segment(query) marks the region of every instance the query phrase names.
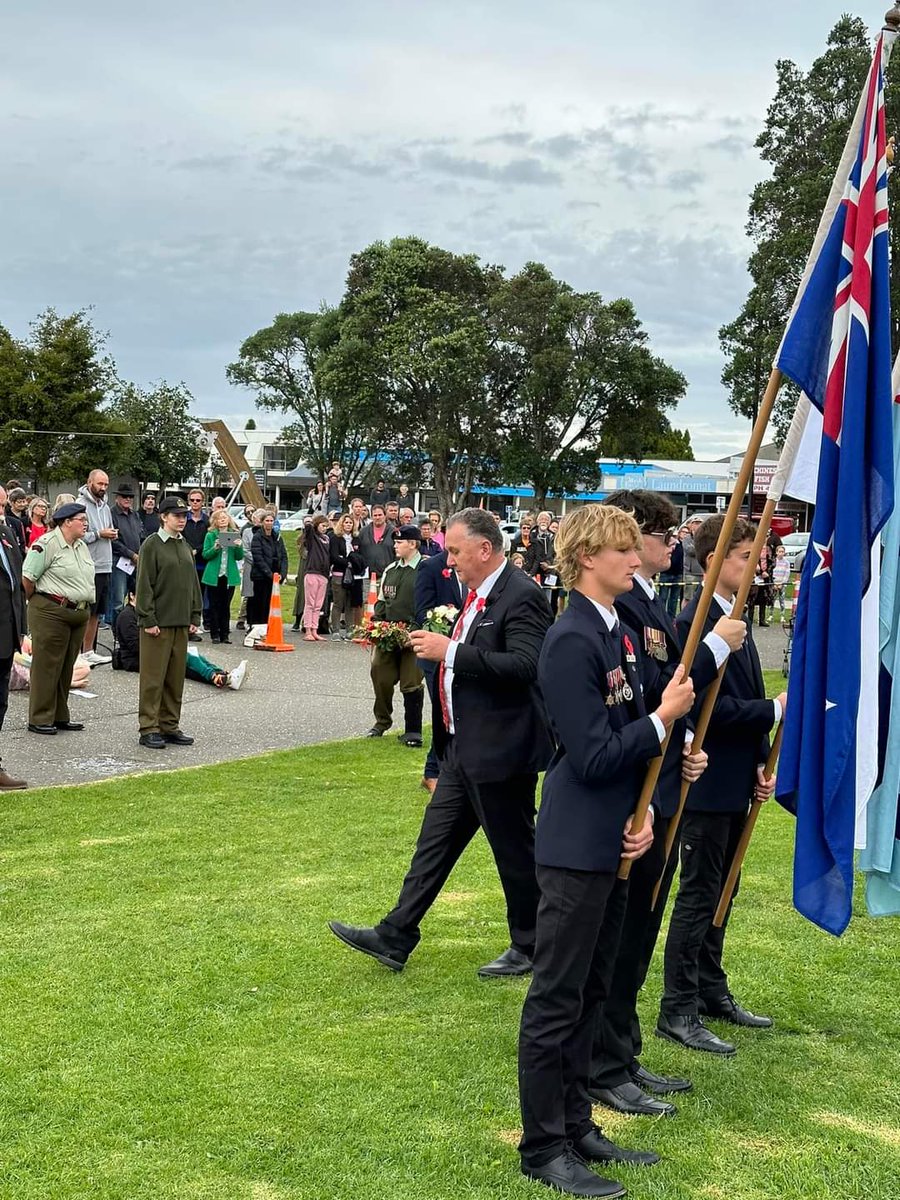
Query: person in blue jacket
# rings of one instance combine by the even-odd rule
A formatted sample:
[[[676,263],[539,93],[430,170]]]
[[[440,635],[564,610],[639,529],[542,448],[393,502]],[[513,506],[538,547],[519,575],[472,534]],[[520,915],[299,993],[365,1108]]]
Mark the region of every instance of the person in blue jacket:
[[[540,893],[532,981],[522,1012],[519,1043],[519,1081],[523,1134],[519,1147],[523,1174],[560,1191],[579,1196],[622,1196],[625,1188],[590,1171],[588,1163],[607,1161],[649,1166],[658,1161],[656,1154],[620,1149],[594,1125],[588,1090],[594,1029],[614,962],[627,896],[627,882],[616,880],[621,858],[638,859],[653,843],[653,809],[638,831],[631,826],[649,761],[658,755],[668,726],[691,710],[694,692],[679,665],[653,714],[645,711],[634,643],[613,610],[616,596],[631,589],[640,561],[641,532],[633,517],[615,508],[590,504],[564,518],[555,541],[555,567],[570,596],[568,608],[545,636],[537,676],[557,747],[545,777],[536,829],[535,860]]]

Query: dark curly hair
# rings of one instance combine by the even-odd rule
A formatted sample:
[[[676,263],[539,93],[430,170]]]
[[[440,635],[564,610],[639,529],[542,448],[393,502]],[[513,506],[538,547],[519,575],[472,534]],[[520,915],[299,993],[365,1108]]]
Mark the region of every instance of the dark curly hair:
[[[618,490],[606,497],[601,503],[622,509],[634,517],[643,533],[658,532],[672,528],[678,524],[679,512],[666,494],[640,488],[639,490]]]
[[[694,535],[694,550],[696,558],[703,571],[706,572],[709,556],[714,553],[725,518],[724,514],[710,516],[704,520]],[[756,525],[744,518],[739,518],[736,523],[725,556],[746,541],[754,541],[757,530]]]

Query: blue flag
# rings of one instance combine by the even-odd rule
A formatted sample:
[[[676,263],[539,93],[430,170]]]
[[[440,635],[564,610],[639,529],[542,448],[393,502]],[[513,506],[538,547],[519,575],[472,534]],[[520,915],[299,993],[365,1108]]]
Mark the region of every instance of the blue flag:
[[[809,266],[775,365],[800,386],[823,417],[816,495],[816,508],[798,604],[777,795],[797,816],[794,864],[794,903],[801,913],[831,933],[841,934],[851,919],[855,841],[877,776],[877,689],[879,562],[878,536],[894,504],[886,146],[882,55],[880,38],[857,117],[859,132],[855,156],[850,158],[841,202]]]

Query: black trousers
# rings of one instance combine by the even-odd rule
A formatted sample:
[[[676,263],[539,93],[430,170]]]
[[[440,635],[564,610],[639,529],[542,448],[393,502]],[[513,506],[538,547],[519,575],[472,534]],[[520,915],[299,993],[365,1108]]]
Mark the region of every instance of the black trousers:
[[[429,660],[416,660],[423,674],[431,705],[432,721],[432,731],[438,722],[443,722],[443,715],[437,691],[438,671],[438,664]],[[430,779],[438,779],[440,772],[439,762],[432,735],[423,772],[424,777]]]
[[[597,873],[537,866],[537,877],[540,888],[533,977],[523,1008],[520,1028],[518,1066],[523,1135],[519,1148],[524,1166],[542,1166],[563,1151],[566,1141],[581,1138],[591,1127],[591,1102],[587,1091],[598,1008],[605,998],[616,955],[628,891],[628,881],[618,881],[614,872]]]
[[[8,709],[9,688],[11,671],[13,663],[13,654],[6,657],[0,657],[0,730],[2,730],[4,719]]]
[[[729,995],[729,983],[722,962],[725,933],[732,908],[730,904],[722,928],[716,929],[712,923],[746,818],[746,812],[734,813],[690,812],[684,813],[680,834],[681,875],[665,948],[664,987],[661,1009],[663,1015],[697,1015],[700,1001],[716,1002]]]
[[[230,609],[234,588],[228,585],[227,576],[219,576],[216,587],[207,584],[207,593],[209,600],[209,609],[208,620],[211,636],[224,639],[228,637],[230,632]]]
[[[267,625],[273,586],[273,581],[271,577],[267,579],[253,579],[253,594],[248,600],[247,620],[249,625]]]
[[[614,1088],[628,1081],[631,1069],[640,1057],[643,1046],[637,1007],[638,995],[646,979],[660,930],[667,900],[678,861],[677,846],[673,847],[669,862],[665,865],[665,841],[670,822],[668,818],[657,817],[654,826],[654,841],[646,854],[632,863],[627,899],[618,951],[607,996],[599,1014],[595,1032],[591,1078],[593,1087]],[[662,881],[658,902],[653,909],[653,894],[661,875]]]
[[[533,953],[538,892],[534,863],[534,831],[536,774],[513,775],[497,783],[477,783],[467,775],[464,765],[459,762],[452,736],[442,761],[437,786],[427,806],[413,858],[394,909],[376,926],[380,935],[395,950],[407,956],[421,940],[419,926],[469,842],[481,827],[491,847],[505,894],[511,945],[529,957]]]

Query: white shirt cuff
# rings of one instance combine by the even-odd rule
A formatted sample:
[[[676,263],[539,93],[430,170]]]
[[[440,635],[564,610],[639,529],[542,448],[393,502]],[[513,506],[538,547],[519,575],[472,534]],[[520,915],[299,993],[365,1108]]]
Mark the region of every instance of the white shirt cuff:
[[[726,661],[730,654],[730,649],[728,645],[722,637],[714,632],[710,632],[703,640],[705,644],[713,654],[717,668],[720,668]]]
[[[690,749],[692,746],[695,734],[693,730],[686,728],[684,738],[684,744],[686,748]]]
[[[446,668],[453,669],[457,649],[460,643],[459,641],[450,641],[446,648],[444,662]]]
[[[655,712],[649,715],[652,722],[657,733],[660,743],[664,742],[666,735],[666,730],[662,721]]]
[[[774,721],[773,723],[776,728],[781,721],[783,715],[781,701],[777,700],[773,700],[774,714]]]

